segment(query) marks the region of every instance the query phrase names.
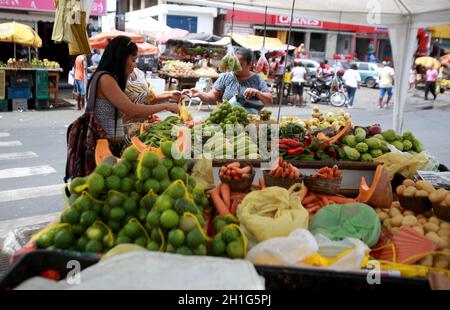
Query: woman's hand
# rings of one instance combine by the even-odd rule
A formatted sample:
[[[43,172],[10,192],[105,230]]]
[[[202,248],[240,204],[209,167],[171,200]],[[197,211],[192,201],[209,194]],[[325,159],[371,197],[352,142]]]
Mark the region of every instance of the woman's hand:
[[[176,100],[177,102],[181,99],[182,95],[183,94],[179,91],[174,91],[170,92],[170,97],[168,98]]]
[[[165,110],[166,110],[175,114],[179,114],[179,108],[177,104],[175,103],[169,103],[168,105],[167,103]]]
[[[259,92],[259,90],[252,88],[247,88],[244,92],[244,97],[248,99],[248,98],[252,98],[257,97],[257,96]]]

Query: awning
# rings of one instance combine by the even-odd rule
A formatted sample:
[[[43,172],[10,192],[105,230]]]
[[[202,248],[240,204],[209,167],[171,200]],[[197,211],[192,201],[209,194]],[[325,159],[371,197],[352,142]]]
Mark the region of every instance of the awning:
[[[215,35],[204,33],[193,33],[182,37],[178,37],[172,38],[166,42],[169,44],[176,45],[196,45],[217,46],[225,46],[231,43],[231,39],[228,37],[223,38]]]
[[[35,12],[31,14],[22,13],[2,12],[4,13],[0,15],[0,23],[7,22],[17,21],[18,22],[24,22],[30,25],[35,26],[35,23],[40,21],[43,22],[54,22],[54,13],[37,13]]]
[[[236,44],[250,49],[254,51],[260,51],[263,47],[264,36],[249,35],[233,34],[231,38]],[[265,49],[268,51],[286,51],[286,45],[281,42],[278,38],[266,37],[265,42]],[[289,48],[291,51],[297,47],[290,45]]]
[[[331,33],[345,35],[355,35],[355,33],[353,32],[340,31],[332,30],[331,31],[319,29],[293,27],[291,32],[298,32],[325,33]],[[273,31],[287,31],[289,30],[289,26],[268,26],[267,25],[266,30]],[[264,30],[264,25],[256,25],[255,24],[254,29],[260,30]]]

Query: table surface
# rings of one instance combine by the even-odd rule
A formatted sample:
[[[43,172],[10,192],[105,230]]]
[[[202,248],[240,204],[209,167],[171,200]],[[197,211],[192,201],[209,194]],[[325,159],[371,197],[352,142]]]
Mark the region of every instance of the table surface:
[[[57,69],[53,68],[16,68],[4,67],[0,67],[0,70],[20,71],[42,71],[59,72],[63,72],[63,69],[61,68]]]

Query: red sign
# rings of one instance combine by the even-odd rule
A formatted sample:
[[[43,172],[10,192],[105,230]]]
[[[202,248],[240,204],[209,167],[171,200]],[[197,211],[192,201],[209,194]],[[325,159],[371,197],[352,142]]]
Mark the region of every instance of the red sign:
[[[54,0],[0,0],[0,8],[17,9],[23,10],[42,11],[48,11],[53,12],[55,9]],[[94,0],[91,11],[91,15],[106,15],[106,0]]]
[[[292,24],[293,26],[312,27],[322,28],[323,26],[322,21],[320,20],[315,19],[303,18],[298,16],[294,16],[293,19]],[[290,25],[291,20],[290,16],[276,16],[276,21],[275,23],[279,25]]]

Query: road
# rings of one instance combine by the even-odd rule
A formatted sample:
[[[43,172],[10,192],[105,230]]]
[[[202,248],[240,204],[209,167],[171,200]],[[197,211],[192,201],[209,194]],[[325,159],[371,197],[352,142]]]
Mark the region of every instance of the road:
[[[81,114],[75,110],[75,104],[68,107],[44,111],[12,112],[0,113],[0,240],[9,229],[19,226],[48,220],[64,209],[63,183],[66,155],[66,136],[67,126]],[[450,142],[449,136],[450,104],[450,95],[446,94],[439,97],[437,101],[433,103],[434,109],[422,109],[430,106],[431,101],[425,103],[422,98],[410,95],[407,106],[404,129],[413,131],[416,136],[423,142],[427,150],[439,158],[440,162],[450,167]],[[392,127],[392,109],[376,110],[377,90],[362,88],[356,95],[355,108],[350,110],[353,120],[356,124],[367,125],[378,123],[387,129]],[[307,117],[311,114],[311,106],[304,108],[296,108],[283,106],[281,110],[282,115],[291,115]],[[195,118],[206,118],[208,110],[199,111],[195,107],[191,111]],[[318,105],[324,113],[333,109],[325,105]],[[275,113],[279,107],[270,107]]]

